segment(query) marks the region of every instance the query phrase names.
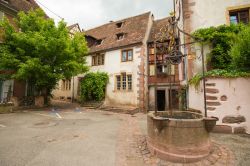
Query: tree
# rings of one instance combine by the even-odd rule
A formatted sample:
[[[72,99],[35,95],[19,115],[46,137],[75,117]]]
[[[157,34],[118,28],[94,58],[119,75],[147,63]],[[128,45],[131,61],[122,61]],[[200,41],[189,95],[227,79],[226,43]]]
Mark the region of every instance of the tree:
[[[60,79],[69,78],[80,73],[84,73],[88,70],[85,58],[88,52],[87,44],[84,35],[80,33],[71,38],[67,28],[66,23],[62,21],[56,26],[52,19],[46,18],[45,13],[39,9],[38,10],[27,12],[29,13],[20,12],[15,22],[16,27],[9,23],[7,19],[0,23],[0,26],[3,31],[4,43],[0,45],[0,69],[16,71],[10,76],[15,79],[29,81],[34,86],[36,90],[40,92],[47,98],[55,87]]]

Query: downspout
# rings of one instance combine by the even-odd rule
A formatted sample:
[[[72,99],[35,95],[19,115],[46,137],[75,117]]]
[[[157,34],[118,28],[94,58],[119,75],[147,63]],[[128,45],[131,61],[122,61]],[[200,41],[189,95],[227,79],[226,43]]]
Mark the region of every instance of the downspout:
[[[189,92],[188,77],[188,73],[187,75],[188,69],[188,59],[187,61],[188,57],[186,56],[184,58],[185,65],[184,68],[185,66],[184,70],[185,74],[184,75],[184,80],[186,80],[186,82],[187,88],[185,94],[186,92],[186,107],[187,107],[186,109],[190,108],[189,107]],[[185,0],[181,0],[181,6],[182,10],[181,8],[182,13],[182,17],[183,29],[184,27],[185,22],[184,19],[184,11],[183,13],[184,9],[183,2]],[[186,45],[184,45],[184,55],[188,55],[187,54]],[[183,35],[184,44],[185,43],[186,43],[185,37],[187,36]]]

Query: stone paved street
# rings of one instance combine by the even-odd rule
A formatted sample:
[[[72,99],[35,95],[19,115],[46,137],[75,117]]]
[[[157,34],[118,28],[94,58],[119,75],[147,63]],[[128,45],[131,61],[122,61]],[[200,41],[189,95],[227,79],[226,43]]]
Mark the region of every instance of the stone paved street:
[[[35,165],[48,166],[64,166],[69,165],[76,166],[80,165],[95,166],[149,166],[182,165],[161,160],[151,155],[147,147],[146,138],[146,115],[141,113],[133,115],[127,114],[119,114],[107,111],[90,110],[81,108],[80,111],[75,108],[78,105],[65,105],[57,108],[56,113],[49,109],[37,111],[27,111],[19,113],[5,114],[0,114],[0,166],[31,166]],[[212,134],[212,138],[214,142],[214,151],[209,157],[199,162],[185,165],[234,165],[245,166],[250,165],[250,137],[246,135],[232,135]]]

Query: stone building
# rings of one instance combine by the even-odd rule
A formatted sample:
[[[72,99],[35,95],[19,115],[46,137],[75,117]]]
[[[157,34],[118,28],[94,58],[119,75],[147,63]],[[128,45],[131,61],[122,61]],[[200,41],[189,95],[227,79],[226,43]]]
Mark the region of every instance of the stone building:
[[[38,4],[33,0],[0,0],[0,21],[1,19],[2,21],[5,16],[10,22],[10,23],[14,24],[13,18],[14,19],[19,11],[23,11],[28,12],[29,10],[39,8]],[[15,96],[16,97],[21,98],[26,95],[26,89],[27,87],[25,82],[23,82],[15,80],[0,80],[0,103],[9,101],[11,96]],[[10,74],[15,71],[12,71],[0,70],[0,74]],[[4,42],[2,37],[0,33],[0,43]]]
[[[208,116],[214,116],[219,118],[218,125],[215,130],[232,133],[232,132],[237,133],[245,132],[250,133],[250,102],[249,104],[250,96],[250,79],[240,78],[231,79],[227,78],[207,78],[206,85],[206,94],[207,98],[206,103],[207,104]],[[201,28],[207,28],[213,26],[217,26],[225,24],[227,25],[232,24],[236,24],[240,22],[249,23],[250,13],[250,4],[249,0],[211,0],[207,1],[195,0],[175,0],[176,12],[176,16],[179,21],[178,26],[186,32],[191,33]],[[186,85],[189,79],[190,79],[196,74],[202,72],[201,49],[199,44],[187,45],[181,48],[183,53],[188,55],[184,60],[185,64],[181,68],[185,69],[180,71],[180,80],[182,85]],[[192,109],[201,110],[204,114],[204,99],[203,92],[204,90],[202,86],[196,88],[189,86],[187,93],[188,107]],[[181,43],[188,43],[192,41],[190,37],[183,34],[180,36]],[[207,55],[210,51],[210,46],[205,44],[204,49],[205,60]]]

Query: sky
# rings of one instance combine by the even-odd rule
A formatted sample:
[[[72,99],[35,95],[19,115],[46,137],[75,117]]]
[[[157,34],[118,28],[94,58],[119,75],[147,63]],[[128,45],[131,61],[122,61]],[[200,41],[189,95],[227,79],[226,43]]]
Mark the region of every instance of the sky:
[[[132,16],[138,15],[150,11],[154,14],[156,20],[158,19],[169,16],[169,12],[173,11],[172,0],[36,0],[38,4],[42,7],[49,17],[53,18],[57,22],[62,19],[57,16],[63,17],[64,21],[70,25],[78,22],[81,28],[82,29],[86,30],[102,25],[111,21],[115,21],[126,18]]]

